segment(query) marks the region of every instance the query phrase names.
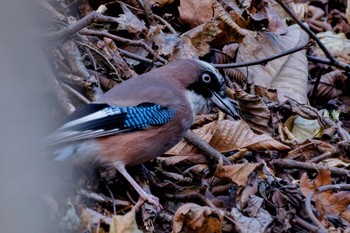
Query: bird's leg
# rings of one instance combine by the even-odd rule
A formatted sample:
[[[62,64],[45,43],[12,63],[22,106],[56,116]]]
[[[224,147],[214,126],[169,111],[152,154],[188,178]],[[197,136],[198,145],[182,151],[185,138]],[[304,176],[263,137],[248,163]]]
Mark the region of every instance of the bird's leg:
[[[125,165],[118,163],[119,164],[114,164],[114,165],[118,171],[122,174],[133,187],[140,196],[140,197],[138,201],[135,206],[135,209],[138,210],[140,206],[142,206],[146,200],[149,204],[153,204],[159,211],[162,207],[161,204],[159,202],[159,198],[151,194],[146,193],[140,186],[130,175],[127,171],[125,167]]]

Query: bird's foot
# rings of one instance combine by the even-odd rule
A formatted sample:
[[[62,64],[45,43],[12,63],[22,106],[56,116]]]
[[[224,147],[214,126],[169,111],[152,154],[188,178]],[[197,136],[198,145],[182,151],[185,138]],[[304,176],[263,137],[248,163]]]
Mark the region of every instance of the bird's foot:
[[[151,194],[144,193],[143,195],[139,197],[139,199],[136,204],[135,207],[136,211],[138,211],[141,206],[146,202],[155,206],[156,210],[159,211],[163,208],[159,201],[159,198]]]

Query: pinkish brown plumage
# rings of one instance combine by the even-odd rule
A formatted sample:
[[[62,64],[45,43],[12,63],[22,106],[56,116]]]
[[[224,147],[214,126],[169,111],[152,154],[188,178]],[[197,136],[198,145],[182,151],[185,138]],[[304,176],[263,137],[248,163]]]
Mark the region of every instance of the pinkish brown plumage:
[[[125,166],[137,165],[161,155],[181,140],[184,135],[191,125],[196,114],[207,111],[215,104],[225,112],[234,116],[237,114],[234,108],[226,97],[224,78],[210,64],[197,60],[179,60],[134,78],[126,81],[105,93],[100,99],[73,114],[65,124],[53,134],[49,138],[53,145],[62,144],[62,146],[58,151],[56,160],[67,160],[72,159],[85,161],[89,160],[97,162],[103,165],[113,165],[133,186],[140,196],[138,206],[147,201],[155,205],[160,206],[158,198],[145,192],[126,171]]]

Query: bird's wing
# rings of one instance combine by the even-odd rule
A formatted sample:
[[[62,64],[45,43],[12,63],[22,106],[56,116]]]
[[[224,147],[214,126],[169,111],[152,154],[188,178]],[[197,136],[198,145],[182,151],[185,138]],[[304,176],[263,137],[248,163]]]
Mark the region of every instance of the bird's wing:
[[[162,125],[172,120],[176,114],[175,109],[151,103],[143,103],[136,106],[128,107],[118,107],[105,104],[88,104],[70,115],[65,124],[57,130],[51,135],[47,137],[47,143],[50,145],[54,145],[71,142],[79,140],[103,137],[130,131],[143,130],[151,126],[157,126]]]

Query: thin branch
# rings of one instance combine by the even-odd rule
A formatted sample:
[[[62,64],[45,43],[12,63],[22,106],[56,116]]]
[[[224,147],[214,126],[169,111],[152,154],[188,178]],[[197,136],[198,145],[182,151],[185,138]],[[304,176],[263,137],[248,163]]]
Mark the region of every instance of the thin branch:
[[[326,169],[330,171],[332,175],[343,176],[349,176],[350,174],[350,170],[334,167],[329,167],[329,166],[312,163],[300,162],[289,159],[275,159],[270,162],[277,168],[291,169],[295,168],[313,171],[316,171],[322,169]]]
[[[100,51],[89,45],[88,44],[77,41],[75,42],[77,43],[88,48],[97,54],[106,61],[108,65],[112,68],[113,71],[114,69],[115,74],[118,76],[119,73],[116,67],[112,64],[108,58],[103,55]],[[122,81],[120,77],[118,81],[120,82]]]
[[[178,33],[168,22],[161,17],[155,14],[153,14],[154,17],[167,27],[172,34],[177,35]]]
[[[344,63],[345,62],[338,61],[338,63],[334,64],[328,59],[324,57],[319,57],[308,55],[307,57],[309,61],[310,61],[314,62],[328,65],[332,66],[345,70],[348,68],[348,64]]]
[[[132,40],[117,36],[107,32],[84,29],[79,32],[84,35],[90,35],[103,37],[107,37],[117,41],[123,43],[130,45],[138,46],[142,47],[149,52],[152,56],[156,58],[161,62],[165,64],[167,63],[167,60],[163,58],[157,54],[155,52],[153,49],[141,40]]]
[[[202,139],[200,137],[190,130],[189,129],[185,135],[185,139],[200,149],[207,155],[212,159],[219,161],[221,158],[225,164],[231,164],[231,162],[223,155]]]
[[[311,200],[314,194],[314,192],[310,192],[309,196],[305,199],[305,210],[308,216],[313,223],[320,229],[324,232],[327,232],[322,223],[317,219],[313,213],[311,206]]]
[[[154,62],[153,60],[143,57],[140,56],[133,53],[131,53],[125,50],[118,48],[118,50],[123,56],[139,61],[143,62],[147,64],[153,64],[158,67],[161,66],[165,65],[159,62]]]
[[[330,60],[331,64],[339,64],[339,62],[328,50],[325,46],[313,32],[297,18],[294,14],[285,3],[284,4],[282,0],[276,0],[276,1],[286,12],[307,34],[313,39],[314,39],[320,48],[325,54],[328,59]],[[348,64],[346,67],[346,70],[350,70],[350,66]]]
[[[281,52],[281,53],[270,56],[264,58],[251,61],[244,62],[238,63],[218,64],[213,64],[215,68],[220,69],[231,68],[235,68],[248,66],[259,65],[264,65],[268,62],[290,54],[297,52],[301,50],[306,49],[307,45],[307,42],[306,44],[298,46],[294,48]]]
[[[78,98],[86,104],[88,104],[92,102],[89,100],[84,96],[77,91],[75,89],[64,83],[60,84],[67,90],[69,91]]]
[[[45,37],[49,42],[59,40],[78,32],[84,28],[90,25],[95,22],[114,23],[118,23],[116,19],[116,18],[108,16],[103,15],[95,11],[93,11],[81,19],[70,25],[66,28],[47,34]]]
[[[339,191],[350,190],[350,184],[337,184],[335,185],[327,185],[319,187],[314,191],[310,192],[310,193],[305,200],[305,208],[308,215],[312,222],[317,226],[326,232],[327,232],[324,228],[321,222],[319,222],[317,218],[314,215],[311,206],[311,201],[313,197],[315,192],[318,193],[319,193],[331,190],[335,191]]]

